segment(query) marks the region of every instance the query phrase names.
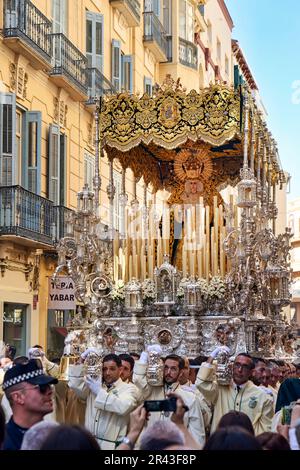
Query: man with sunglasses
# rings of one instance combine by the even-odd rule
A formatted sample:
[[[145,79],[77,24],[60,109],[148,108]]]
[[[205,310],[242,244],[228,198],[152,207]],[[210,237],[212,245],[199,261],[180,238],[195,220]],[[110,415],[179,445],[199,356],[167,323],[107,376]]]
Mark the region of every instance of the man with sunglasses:
[[[271,430],[271,421],[274,413],[272,399],[261,389],[252,383],[250,379],[254,366],[253,358],[245,352],[237,355],[233,364],[232,380],[229,385],[221,385],[217,383],[214,364],[214,360],[220,351],[220,346],[211,354],[206,363],[202,364],[199,370],[196,381],[196,386],[210,404],[214,405],[214,409],[211,432],[214,432],[222,416],[230,411],[240,411],[246,413],[252,422],[256,435]]]
[[[16,364],[5,373],[3,384],[3,389],[12,409],[12,416],[6,426],[6,435],[3,447],[4,450],[19,450],[25,433],[31,426],[43,420],[44,416],[53,411],[53,394],[51,385],[57,383],[58,379],[45,375],[39,360],[31,359],[26,362]]]

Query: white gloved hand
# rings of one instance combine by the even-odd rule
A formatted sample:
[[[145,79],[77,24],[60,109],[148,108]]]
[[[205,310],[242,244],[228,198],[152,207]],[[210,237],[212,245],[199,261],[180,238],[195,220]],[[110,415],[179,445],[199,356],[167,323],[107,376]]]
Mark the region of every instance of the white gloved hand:
[[[147,364],[148,362],[148,353],[144,351],[141,354],[138,362],[140,362],[142,364]]]
[[[153,344],[155,345],[150,345],[147,347],[147,351],[148,353],[151,352],[157,352],[158,354],[162,354],[163,352],[161,346],[158,344]]]
[[[99,351],[94,347],[89,347],[91,348],[87,348],[81,355],[81,359],[85,360],[89,354],[93,352],[94,353],[99,354]]]
[[[218,355],[219,353],[224,352],[228,354],[230,354],[230,349],[226,346],[219,346],[210,354],[210,358],[211,356],[214,360]]]
[[[90,390],[93,394],[97,396],[101,388],[102,384],[102,382],[100,378],[99,379],[95,379],[93,378],[89,375],[88,374],[85,378],[85,381]]]
[[[30,348],[28,351],[28,355],[29,359],[41,358],[46,355],[45,354],[44,351],[43,351],[39,348]]]

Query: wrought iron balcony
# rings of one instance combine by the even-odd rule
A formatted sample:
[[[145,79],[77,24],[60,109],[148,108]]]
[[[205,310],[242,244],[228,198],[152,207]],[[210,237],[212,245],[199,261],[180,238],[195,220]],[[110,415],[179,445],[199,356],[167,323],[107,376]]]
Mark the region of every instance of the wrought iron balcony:
[[[67,223],[69,220],[69,218],[73,211],[63,206],[53,206],[52,213],[52,236],[53,240],[57,241],[64,237],[65,236],[67,232],[66,227],[67,229]]]
[[[4,24],[3,34],[5,44],[16,52],[25,56],[29,59],[32,66],[37,69],[45,68],[51,70],[51,57],[52,53],[51,38],[50,34],[52,27],[51,21],[34,5],[28,0],[4,0],[3,8]]]
[[[53,42],[53,67],[50,75],[52,79],[58,86],[66,88],[74,99],[83,100],[87,98],[87,90],[86,71],[87,59],[72,43],[63,33],[55,33],[51,35]]]
[[[38,242],[43,244],[52,245],[51,225],[53,214],[53,203],[50,201],[18,186],[8,186],[4,187],[0,187],[0,236],[13,236],[25,238],[35,242]]]
[[[181,38],[179,38],[179,59],[180,63],[186,66],[196,69],[198,68],[198,62],[197,47],[198,46],[193,43]]]
[[[144,12],[144,32],[143,41],[146,46],[150,49],[155,56],[158,62],[166,62],[168,58],[168,45],[166,37],[166,33],[161,23],[156,15],[152,12]]]
[[[110,0],[110,4],[114,7],[118,9],[124,16],[129,26],[134,27],[134,26],[138,26],[140,22],[140,18],[141,4],[139,0]]]
[[[101,73],[99,69],[95,68],[87,68],[86,70],[87,76],[88,98],[87,104],[94,104],[97,98],[106,94],[111,94],[116,93],[116,90],[110,81]]]

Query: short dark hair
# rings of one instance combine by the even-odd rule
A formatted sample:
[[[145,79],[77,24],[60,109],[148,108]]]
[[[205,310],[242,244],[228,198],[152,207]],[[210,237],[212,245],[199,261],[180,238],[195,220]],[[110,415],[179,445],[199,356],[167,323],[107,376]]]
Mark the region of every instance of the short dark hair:
[[[265,432],[257,436],[258,443],[259,442],[263,449],[264,450],[291,450],[289,443],[285,437],[277,433],[271,432]]]
[[[96,440],[89,431],[81,427],[76,425],[72,426],[66,425],[61,425],[55,427],[49,434],[41,447],[41,450],[101,450]]]
[[[32,347],[33,348],[37,348],[42,349],[44,348],[40,345],[37,344]]]
[[[20,364],[24,364],[28,363],[29,360],[27,356],[18,356],[13,360],[13,364],[15,365]]]
[[[119,356],[115,354],[111,353],[109,354],[108,354],[104,357],[102,362],[103,362],[104,365],[104,362],[113,361],[115,362],[118,367],[120,367],[122,366],[122,362]]]
[[[130,364],[130,367],[131,371],[133,370],[135,361],[134,360],[132,356],[128,354],[124,353],[125,354],[119,354],[119,359],[120,357],[121,361],[124,361]]]
[[[247,431],[254,436],[255,434],[253,426],[251,421],[247,414],[246,414],[242,412],[232,410],[222,416],[218,424],[217,430],[218,429],[224,428],[228,427],[237,426],[241,427]]]
[[[252,356],[250,354],[246,353],[239,353],[236,357],[235,359],[238,359],[236,358],[241,356],[244,357],[251,359],[252,362],[251,363],[250,368],[253,369],[255,368],[254,360]]]
[[[7,344],[6,346],[5,357],[6,357],[12,360],[14,359],[16,352],[16,347],[12,345]]]
[[[130,356],[134,357],[132,358],[136,357],[138,360],[140,358],[140,354],[136,352],[129,352]]]
[[[198,362],[201,366],[202,363],[207,361],[208,360],[208,356],[200,355],[198,356],[194,359],[194,360]]]
[[[260,357],[253,357],[253,361],[255,366],[260,362],[265,363],[263,364],[267,365],[267,361],[264,359]]]
[[[179,370],[180,370],[184,369],[185,365],[185,362],[183,358],[175,354],[171,354],[166,357],[165,358],[164,362],[169,359],[178,362]]]
[[[241,427],[237,426],[229,426],[229,427],[217,429],[209,438],[204,446],[203,450],[262,450],[261,446],[257,439],[247,431]]]

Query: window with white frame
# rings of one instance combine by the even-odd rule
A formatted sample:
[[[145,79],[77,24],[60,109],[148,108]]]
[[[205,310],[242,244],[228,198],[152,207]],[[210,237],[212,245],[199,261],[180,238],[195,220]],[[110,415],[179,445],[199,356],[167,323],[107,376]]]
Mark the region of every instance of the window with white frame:
[[[132,56],[128,55],[122,54],[121,49],[121,41],[113,39],[112,42],[112,83],[118,92],[122,89],[130,92],[131,94],[133,91],[133,63]]]
[[[172,1],[170,0],[163,0],[163,26],[165,31],[167,35],[171,35],[172,33]]]
[[[225,57],[225,72],[228,77],[229,75],[229,60],[226,54]]]
[[[0,185],[7,186],[14,184],[16,184],[15,179],[16,167],[15,148],[15,127],[16,121],[15,117],[16,109],[16,99],[14,94],[10,93],[0,93]]]
[[[113,170],[113,178],[115,189],[115,193],[113,205],[114,223],[114,228],[119,231],[120,225],[121,212],[120,201],[120,196],[122,192],[122,175],[117,170]]]
[[[152,96],[152,79],[148,77],[144,77],[144,92],[148,94],[150,96]]]
[[[48,166],[48,198],[53,201],[54,205],[65,205],[66,201],[66,184],[67,180],[66,171],[67,136],[62,132],[59,126],[55,124],[51,124],[49,130],[49,143]]]
[[[86,55],[88,62],[88,67],[93,68],[98,68],[102,73],[103,69],[103,36],[104,32],[103,25],[103,15],[94,12],[86,11]]]
[[[217,59],[218,65],[221,65],[221,43],[219,39],[217,39]]]
[[[93,180],[95,169],[95,157],[92,155],[86,152],[84,155],[84,184],[87,184],[90,190],[93,190]]]
[[[207,26],[208,40],[210,47],[212,44],[212,24],[208,21]]]
[[[194,42],[194,8],[192,4],[187,0],[180,0],[179,9],[179,34],[180,38],[184,39],[190,42]]]
[[[68,31],[67,24],[68,15],[67,12],[67,0],[52,0],[52,15],[53,33],[63,33],[67,36],[67,29]]]

